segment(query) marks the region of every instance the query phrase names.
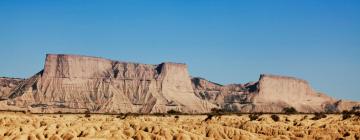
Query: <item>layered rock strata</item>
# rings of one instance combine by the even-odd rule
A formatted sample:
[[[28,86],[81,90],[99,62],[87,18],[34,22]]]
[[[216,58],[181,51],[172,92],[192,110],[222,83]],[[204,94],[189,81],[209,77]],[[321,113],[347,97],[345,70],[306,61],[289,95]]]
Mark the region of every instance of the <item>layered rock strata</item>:
[[[193,78],[193,87],[196,95],[200,98],[215,104],[226,111],[241,112],[267,112],[271,113],[276,112],[283,112],[284,108],[294,107],[297,111],[306,113],[317,112],[339,112],[345,110],[352,110],[352,108],[360,105],[360,102],[348,101],[338,101],[322,93],[317,92],[312,89],[307,81],[291,77],[262,74],[258,82],[249,83],[242,85],[243,84],[220,85],[201,78]]]
[[[291,77],[268,75],[261,75],[259,81],[245,84],[241,84],[221,85],[202,78],[190,78],[186,65],[177,63],[164,63],[157,65],[142,64],[116,61],[95,57],[72,55],[50,54],[46,56],[44,69],[28,79],[22,79],[0,78],[0,107],[3,110],[29,110],[32,112],[39,112],[54,113],[61,112],[82,113],[86,111],[97,113],[163,113],[170,110],[174,110],[186,113],[205,113],[209,112],[214,108],[222,109],[226,111],[237,112],[282,112],[285,107],[293,107],[300,112],[338,112],[344,110],[351,110],[352,108],[360,106],[360,102],[336,100],[324,94],[314,91],[306,81]]]
[[[4,77],[0,77],[0,100],[5,100],[9,98],[7,98],[11,92],[11,90],[15,88],[15,87],[19,85],[20,82],[24,80],[25,79],[12,78]]]
[[[33,112],[55,112],[59,111],[66,112],[83,112],[86,110],[93,112],[103,113],[107,112],[112,113],[125,113],[129,112],[144,113],[165,112],[169,110],[174,110],[191,113],[202,113],[207,112],[214,106],[196,97],[192,88],[190,78],[185,64],[169,63],[163,63],[159,65],[151,65],[114,61],[101,58],[70,55],[55,55],[51,54],[46,57],[44,70],[24,81],[17,87],[11,93],[7,102],[8,106],[14,106],[22,108],[27,108]]]

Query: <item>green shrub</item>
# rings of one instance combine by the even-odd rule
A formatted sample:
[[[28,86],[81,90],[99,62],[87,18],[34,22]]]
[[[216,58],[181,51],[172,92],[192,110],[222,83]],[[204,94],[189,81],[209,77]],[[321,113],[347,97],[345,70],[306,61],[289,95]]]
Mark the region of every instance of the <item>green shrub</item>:
[[[213,120],[211,119],[215,116],[212,114],[208,114],[206,119],[204,121],[206,122],[210,120]]]
[[[328,117],[322,112],[318,112],[313,115],[316,115],[312,118],[310,119],[315,120],[319,120],[323,118],[324,118]]]
[[[181,112],[174,110],[171,110],[167,111],[167,114],[181,114]]]
[[[283,111],[284,113],[289,115],[290,114],[294,114],[298,113],[297,110],[293,107],[287,107],[283,109]]]
[[[272,120],[276,122],[277,122],[281,119],[280,118],[278,115],[272,114],[274,115],[271,115]]]
[[[352,113],[346,110],[345,109],[342,113],[342,117],[344,121],[345,120],[352,117],[351,114]]]
[[[254,113],[256,114],[251,114],[249,115],[250,121],[253,121],[258,119],[262,114],[260,113]]]
[[[87,118],[91,117],[91,116],[90,112],[91,113],[88,109],[86,112],[85,110],[85,117]]]
[[[225,112],[223,109],[213,108],[211,110],[212,115],[213,114],[224,114]]]

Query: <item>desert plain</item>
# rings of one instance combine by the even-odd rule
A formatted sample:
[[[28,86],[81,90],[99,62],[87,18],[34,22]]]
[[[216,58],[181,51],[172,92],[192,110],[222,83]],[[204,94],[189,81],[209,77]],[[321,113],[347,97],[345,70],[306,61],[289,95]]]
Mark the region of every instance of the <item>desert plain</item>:
[[[360,138],[360,118],[353,115],[349,118],[344,119],[342,114],[329,114],[324,117],[314,120],[314,115],[310,114],[293,115],[277,114],[278,115],[264,114],[256,117],[251,120],[250,114],[232,115],[139,115],[107,115],[93,114],[89,115],[79,114],[32,114],[17,112],[0,112],[0,140],[43,140],[47,139],[52,140],[83,140],[88,139],[133,140],[203,140],[234,139],[238,140],[257,139],[316,139],[320,140],[335,139],[344,139],[355,140]]]

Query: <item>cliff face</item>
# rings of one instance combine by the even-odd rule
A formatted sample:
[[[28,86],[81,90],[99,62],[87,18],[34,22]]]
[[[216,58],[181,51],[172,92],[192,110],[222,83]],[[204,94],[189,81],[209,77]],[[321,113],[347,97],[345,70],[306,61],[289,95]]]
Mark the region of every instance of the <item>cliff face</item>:
[[[285,107],[292,107],[296,108],[299,112],[320,112],[324,110],[328,106],[334,103],[335,101],[334,99],[323,94],[315,92],[306,81],[299,79],[291,77],[280,76],[268,75],[261,75],[259,82],[259,91],[257,95],[253,99],[253,103],[256,104],[255,110],[260,111],[266,112],[270,106],[274,111],[281,111]]]
[[[157,65],[151,65],[123,62],[94,57],[71,55],[61,55],[49,54],[46,58],[44,69],[28,79],[20,79],[0,78],[0,107],[4,110],[29,110],[33,112],[43,112],[54,113],[59,111],[64,112],[82,113],[88,110],[99,113],[147,113],[166,112],[169,110],[175,110],[186,113],[202,113],[209,112],[213,108],[220,108],[227,111],[242,112],[281,112],[286,107],[292,107],[301,112],[310,112],[337,111],[348,110],[357,105],[360,105],[359,102],[339,101],[320,93],[315,92],[306,81],[291,77],[268,75],[261,75],[259,81],[251,83],[243,84],[220,85],[201,78],[190,78],[185,64],[171,63],[164,63]]]
[[[294,107],[297,111],[306,113],[317,112],[333,112],[346,110],[350,110],[354,106],[359,105],[359,102],[352,102],[338,101],[324,94],[314,91],[306,81],[291,77],[271,75],[261,75],[258,82],[248,83],[244,85],[239,84],[223,85],[216,84],[201,78],[193,78],[193,87],[196,95],[201,99],[206,100],[215,104],[226,111],[245,112],[282,112],[285,107]]]
[[[8,104],[18,107],[27,108],[34,112],[55,112],[59,111],[66,112],[83,112],[88,109],[93,112],[97,112],[101,113],[110,112],[119,113],[136,112],[140,113],[165,112],[172,109],[184,112],[193,113],[197,113],[208,112],[213,106],[205,101],[199,99],[194,95],[187,69],[186,64],[165,63],[158,65],[151,65],[131,63],[115,61],[99,58],[70,55],[47,55],[46,60],[45,67],[43,71],[24,81],[23,86],[17,88],[9,97]]]
[[[222,85],[211,82],[206,80],[202,78],[193,78],[192,80],[193,86],[195,93],[195,95],[203,100],[206,100],[210,102],[227,111],[243,112],[244,110],[243,108],[251,104],[251,98],[255,95],[256,95],[257,86],[257,82],[252,83],[248,83],[244,85],[240,84]]]
[[[7,98],[10,94],[11,90],[15,88],[15,87],[19,85],[19,84],[23,79],[14,78],[0,77],[0,100],[6,100]]]

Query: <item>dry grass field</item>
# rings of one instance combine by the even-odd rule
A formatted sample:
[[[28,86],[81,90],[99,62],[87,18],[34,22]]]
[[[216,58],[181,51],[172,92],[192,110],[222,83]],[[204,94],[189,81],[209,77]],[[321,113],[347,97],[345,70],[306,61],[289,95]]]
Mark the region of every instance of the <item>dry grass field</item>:
[[[326,118],[319,118],[319,120],[313,120],[314,115],[277,115],[279,118],[270,115],[252,116],[254,120],[250,120],[249,115],[232,115],[216,116],[206,119],[208,116],[173,115],[171,116],[120,116],[112,115],[90,115],[92,116],[78,115],[55,114],[47,115],[0,112],[0,139],[9,140],[16,139],[23,140],[41,140],[45,139],[56,140],[64,139],[68,140],[89,139],[102,139],[125,140],[136,139],[145,140],[149,139],[162,140],[185,140],[234,139],[238,140],[243,139],[317,139],[360,139],[360,118],[353,116],[344,120],[342,115],[327,115]]]

